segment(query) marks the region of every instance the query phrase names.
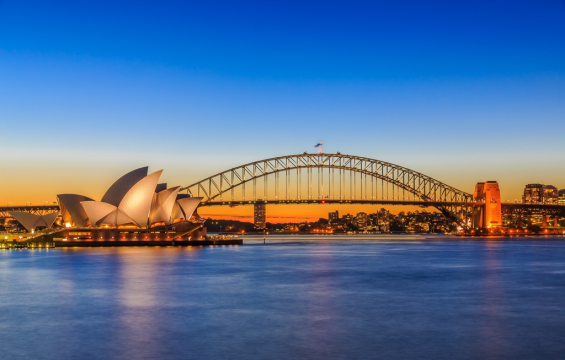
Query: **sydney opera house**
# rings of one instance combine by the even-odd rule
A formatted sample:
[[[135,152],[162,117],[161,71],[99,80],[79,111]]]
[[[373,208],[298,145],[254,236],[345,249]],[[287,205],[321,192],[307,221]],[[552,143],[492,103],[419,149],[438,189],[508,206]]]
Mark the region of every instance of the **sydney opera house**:
[[[196,210],[202,199],[185,194],[179,194],[180,186],[168,188],[166,183],[159,183],[162,170],[148,174],[148,166],[127,173],[112,184],[99,201],[83,195],[73,194],[61,194],[57,195],[60,212],[42,216],[21,212],[14,212],[10,214],[30,232],[41,227],[50,231],[46,232],[51,240],[76,244],[97,242],[99,244],[108,242],[113,243],[120,241],[137,242],[154,241],[152,242],[188,241],[202,239],[205,234],[204,221],[197,215]]]
[[[62,217],[66,227],[112,227],[149,228],[157,226],[164,226],[190,219],[195,211],[202,198],[189,197],[189,195],[179,194],[180,187],[167,188],[167,184],[158,183],[162,170],[148,175],[148,168],[144,167],[130,172],[118,179],[106,192],[100,201],[96,201],[86,196],[74,194],[63,194],[57,195]]]

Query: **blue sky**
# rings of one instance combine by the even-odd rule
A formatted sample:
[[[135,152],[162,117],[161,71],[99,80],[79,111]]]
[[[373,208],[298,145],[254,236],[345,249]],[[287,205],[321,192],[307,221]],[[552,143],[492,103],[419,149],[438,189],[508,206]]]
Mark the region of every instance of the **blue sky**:
[[[0,201],[22,202],[21,186],[32,201],[50,198],[59,192],[76,192],[98,197],[117,176],[144,164],[155,170],[164,168],[163,180],[183,186],[227,168],[258,159],[313,150],[313,145],[323,140],[326,152],[339,151],[388,161],[412,168],[469,192],[477,181],[499,180],[504,198],[517,198],[526,182],[552,183],[564,189],[565,68],[565,1],[284,1],[193,2],[59,1],[0,1],[0,116],[3,136],[0,145],[4,170],[11,175],[0,180],[3,190]]]

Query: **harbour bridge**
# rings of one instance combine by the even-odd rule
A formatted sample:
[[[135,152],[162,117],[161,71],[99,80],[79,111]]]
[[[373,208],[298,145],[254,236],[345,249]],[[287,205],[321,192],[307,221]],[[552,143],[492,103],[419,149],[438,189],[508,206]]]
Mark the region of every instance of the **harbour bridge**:
[[[265,204],[367,204],[429,206],[435,207],[449,219],[462,227],[475,226],[477,215],[485,206],[485,198],[474,198],[474,194],[457,189],[422,173],[392,163],[369,158],[338,153],[334,154],[305,153],[271,158],[245,164],[226,170],[180,189],[191,195],[205,198],[200,206],[226,206],[251,205],[265,209]],[[502,212],[506,215],[530,216],[535,215],[550,216],[565,216],[565,206],[551,205],[514,204],[501,203]]]
[[[182,188],[180,190],[196,197],[204,197],[200,206],[228,206],[251,205],[265,209],[265,204],[366,204],[430,206],[435,207],[449,219],[463,227],[467,227],[477,210],[485,207],[484,199],[474,198],[474,194],[457,189],[422,173],[394,164],[370,158],[337,153],[333,154],[307,153],[276,157],[252,162],[229,169]],[[513,204],[501,203],[502,214],[565,216],[565,206],[551,205]],[[46,212],[58,210],[55,206],[36,206],[28,208],[20,207],[15,211]],[[0,215],[14,209],[0,208]]]
[[[265,204],[371,204],[433,206],[456,223],[467,224],[473,210],[480,203],[473,200],[473,195],[455,188],[419,172],[394,164],[370,158],[342,154],[338,153],[334,154],[312,154],[308,153],[264,159],[229,169],[190,185],[181,189],[191,195],[205,198],[200,206],[232,206],[252,204],[264,208]]]

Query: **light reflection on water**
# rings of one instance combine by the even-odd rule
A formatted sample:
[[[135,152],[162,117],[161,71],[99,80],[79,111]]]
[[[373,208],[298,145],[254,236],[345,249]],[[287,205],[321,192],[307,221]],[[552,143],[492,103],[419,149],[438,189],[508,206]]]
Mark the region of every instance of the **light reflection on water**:
[[[259,358],[280,359],[505,359],[565,359],[565,346],[562,341],[565,329],[565,242],[563,238],[464,239],[423,236],[267,236],[267,245],[261,237],[246,237],[244,246],[218,246],[206,248],[133,248],[14,250],[0,252],[0,359],[255,359]]]

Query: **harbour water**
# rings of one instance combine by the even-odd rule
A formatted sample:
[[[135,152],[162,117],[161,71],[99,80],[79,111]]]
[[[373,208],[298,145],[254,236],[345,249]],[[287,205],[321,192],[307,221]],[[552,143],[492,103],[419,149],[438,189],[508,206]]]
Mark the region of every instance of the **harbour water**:
[[[471,239],[425,236],[268,236],[264,246],[262,237],[245,237],[245,245],[201,247],[162,247],[53,249],[0,251],[0,359],[443,359],[564,359],[565,352],[565,237]]]

